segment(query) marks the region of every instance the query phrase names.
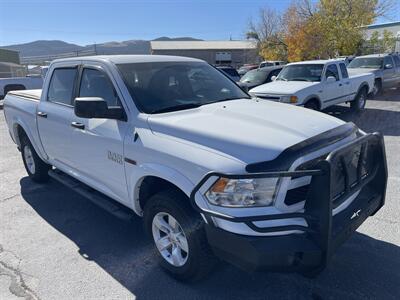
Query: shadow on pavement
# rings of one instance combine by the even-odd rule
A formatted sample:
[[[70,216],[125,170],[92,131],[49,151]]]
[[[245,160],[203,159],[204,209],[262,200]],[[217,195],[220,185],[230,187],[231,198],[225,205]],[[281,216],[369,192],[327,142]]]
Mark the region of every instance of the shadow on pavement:
[[[341,247],[327,269],[315,279],[308,279],[296,274],[283,274],[263,272],[250,274],[223,263],[219,264],[213,274],[204,281],[193,284],[183,284],[172,279],[162,272],[156,264],[156,256],[149,239],[145,237],[140,217],[128,223],[115,218],[72,191],[57,183],[52,181],[38,189],[35,183],[26,177],[20,181],[22,195],[26,202],[46,221],[78,246],[80,254],[86,259],[93,261],[129,290],[139,299],[188,299],[225,298],[234,299],[251,298],[342,299],[367,299],[371,298],[390,299],[400,298],[400,247],[389,243],[374,239],[361,233],[355,233],[350,240]]]

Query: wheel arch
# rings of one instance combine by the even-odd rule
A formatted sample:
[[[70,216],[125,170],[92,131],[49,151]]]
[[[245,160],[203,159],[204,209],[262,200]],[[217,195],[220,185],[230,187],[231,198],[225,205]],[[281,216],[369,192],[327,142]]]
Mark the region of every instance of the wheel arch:
[[[174,169],[166,166],[154,164],[148,164],[139,166],[143,172],[134,171],[129,181],[133,183],[130,187],[130,199],[132,199],[132,208],[138,215],[142,215],[144,206],[149,198],[157,192],[167,189],[174,189],[185,195],[189,202],[189,197],[194,185],[186,176]]]
[[[21,148],[21,139],[24,135],[28,138],[35,150],[39,157],[44,161],[46,161],[46,160],[40,148],[36,143],[35,138],[34,140],[33,135],[28,126],[21,120],[18,120],[13,123],[12,128],[13,133],[12,131],[13,138],[19,149]]]
[[[305,104],[312,101],[318,104],[318,108],[321,109],[322,107],[322,103],[318,95],[313,94],[313,95],[308,96],[304,101],[303,106],[307,105]]]

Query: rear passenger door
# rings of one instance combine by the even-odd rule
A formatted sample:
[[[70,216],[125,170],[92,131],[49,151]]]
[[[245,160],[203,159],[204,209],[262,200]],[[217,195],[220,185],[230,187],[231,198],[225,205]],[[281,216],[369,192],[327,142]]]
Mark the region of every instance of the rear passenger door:
[[[72,103],[78,75],[78,65],[72,66],[63,66],[55,67],[52,73],[47,90],[43,91],[42,100],[38,105],[37,116],[37,122],[41,141],[43,145],[44,149],[52,164],[66,171],[70,164],[71,129],[70,125],[73,112],[73,108]]]
[[[124,166],[124,139],[129,127],[127,121],[112,119],[103,119],[97,118],[89,119],[77,117],[74,113],[72,120],[76,126],[71,128],[71,143],[72,147],[71,154],[73,158],[73,167],[76,171],[77,175],[81,181],[93,186],[109,196],[121,202],[126,202],[128,198]],[[99,97],[104,99],[109,107],[122,106],[121,102],[121,98],[112,79],[104,69],[95,65],[83,65],[77,90],[76,97]]]
[[[339,63],[339,66],[342,80],[341,78],[341,80],[343,92],[344,96],[342,100],[353,100],[355,96],[356,92],[352,90],[348,73],[345,63]]]

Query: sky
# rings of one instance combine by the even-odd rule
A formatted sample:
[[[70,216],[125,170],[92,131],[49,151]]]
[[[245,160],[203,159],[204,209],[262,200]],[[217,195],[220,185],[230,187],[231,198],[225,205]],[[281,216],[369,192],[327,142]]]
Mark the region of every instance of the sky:
[[[60,40],[81,45],[106,42],[139,39],[149,40],[162,36],[176,37],[187,36],[209,40],[243,39],[250,20],[258,15],[259,9],[267,6],[282,11],[289,6],[292,0],[127,0],[0,0],[0,46],[30,42],[36,40]],[[393,15],[400,17],[400,0],[396,0],[396,5]],[[377,22],[386,22],[391,20],[382,19]]]

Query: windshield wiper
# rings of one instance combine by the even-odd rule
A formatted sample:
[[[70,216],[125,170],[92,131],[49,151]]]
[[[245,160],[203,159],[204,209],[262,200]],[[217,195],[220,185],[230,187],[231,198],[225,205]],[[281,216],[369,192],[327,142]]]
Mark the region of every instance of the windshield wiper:
[[[203,105],[204,104],[196,103],[185,103],[187,104],[182,104],[174,106],[158,109],[151,111],[152,114],[163,113],[169,112],[182,110],[194,108],[197,108]]]
[[[287,83],[288,79],[284,78],[277,78],[277,80],[286,81]]]

